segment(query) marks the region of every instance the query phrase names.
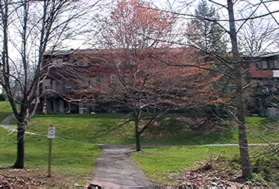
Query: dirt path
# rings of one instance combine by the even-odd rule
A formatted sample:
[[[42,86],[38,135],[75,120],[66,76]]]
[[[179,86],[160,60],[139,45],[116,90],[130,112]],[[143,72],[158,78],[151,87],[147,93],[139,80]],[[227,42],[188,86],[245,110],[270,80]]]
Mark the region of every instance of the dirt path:
[[[96,184],[100,186],[105,189],[124,189],[145,188],[151,188],[151,184],[145,176],[143,172],[137,167],[135,163],[131,158],[131,154],[132,150],[128,147],[124,146],[118,146],[105,145],[103,148],[103,153],[102,157],[97,160],[97,165],[94,178],[91,184]]]

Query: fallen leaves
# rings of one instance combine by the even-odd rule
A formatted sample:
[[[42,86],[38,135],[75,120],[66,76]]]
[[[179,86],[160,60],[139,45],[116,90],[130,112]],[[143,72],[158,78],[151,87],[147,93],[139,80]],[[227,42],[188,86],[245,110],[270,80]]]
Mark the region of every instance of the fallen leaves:
[[[39,170],[19,169],[10,169],[6,168],[8,169],[1,169],[0,172],[0,189],[42,189],[57,188],[61,188],[65,189],[70,188],[77,188],[79,187],[75,187],[73,183],[71,183],[75,180],[72,178],[65,177],[61,175],[54,175],[53,177],[49,178],[48,178],[46,173]]]
[[[1,170],[0,177],[0,189],[31,189],[40,188],[40,187],[45,185],[47,181],[41,177],[42,178],[36,177],[32,177],[29,172],[28,170],[7,169],[6,169],[5,170]]]

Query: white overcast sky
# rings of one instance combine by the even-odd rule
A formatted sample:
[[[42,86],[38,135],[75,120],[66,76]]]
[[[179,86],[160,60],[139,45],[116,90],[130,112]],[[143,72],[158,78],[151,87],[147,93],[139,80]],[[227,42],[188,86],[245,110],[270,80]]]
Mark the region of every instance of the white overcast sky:
[[[189,14],[194,14],[194,11],[200,1],[201,0],[144,0],[150,2],[160,9],[165,10],[170,10],[174,11]],[[251,8],[251,5],[258,3],[261,0],[233,0],[237,2],[235,7],[235,11],[236,19],[241,18],[243,18],[249,16],[254,9],[255,11],[255,8]],[[100,6],[100,9],[98,9],[99,13],[103,14],[107,14],[112,10],[108,9],[113,7],[118,1],[119,0],[103,0],[102,3],[105,2],[110,2],[110,6],[106,8]],[[267,8],[271,11],[279,10],[279,0],[274,0],[274,2],[270,3],[266,3]],[[215,6],[217,9],[221,19],[228,19],[227,12],[228,11],[224,9],[219,6],[215,5]],[[269,20],[274,23],[274,25],[279,27],[279,13],[275,13],[273,18],[269,16],[264,19]],[[262,4],[257,10],[254,15],[259,15],[267,13],[266,7]],[[213,0],[216,2],[226,5],[227,0]],[[221,24],[225,26],[226,27],[228,27],[228,22],[222,22]],[[209,5],[214,5],[213,3],[208,2]],[[237,22],[238,25],[241,25],[242,22]],[[274,18],[276,19],[278,23],[277,23],[273,20]],[[188,6],[184,5],[188,4]],[[186,18],[184,21],[187,20]],[[268,0],[263,0],[266,1]]]
[[[183,13],[189,14],[193,14],[196,7],[200,0],[142,0],[145,1],[149,1],[157,7],[164,10],[170,10]],[[84,35],[80,35],[77,39],[73,40],[68,40],[63,43],[65,47],[70,49],[87,48],[94,48],[92,41],[88,40],[88,36]],[[94,18],[95,14],[105,15],[109,15],[113,8],[119,0],[101,0],[99,6],[92,13],[90,17]],[[244,17],[250,14],[252,10],[247,8],[248,7],[247,2],[252,3],[250,4],[256,3],[261,1],[259,0],[234,0],[237,1],[237,5],[235,8],[236,18],[240,18],[244,16]],[[270,11],[279,10],[279,0],[275,0],[275,2],[270,3],[266,4]],[[228,19],[226,10],[217,6],[216,7],[221,18],[222,19]],[[99,25],[92,20],[88,26],[90,29],[94,28],[98,31]],[[256,12],[257,15],[266,13],[267,11],[265,7],[262,5]],[[217,2],[226,5],[227,0],[214,0]],[[279,22],[279,13],[273,15]],[[228,23],[223,21],[222,25],[228,28]],[[96,0],[82,0],[85,2],[96,2]],[[188,19],[181,18],[181,22],[187,22]],[[92,18],[87,18],[83,22],[87,22]],[[272,18],[270,16],[267,18],[273,22]],[[242,22],[237,23],[240,25]],[[213,4],[209,2],[209,5]],[[187,7],[186,4],[190,4]],[[72,27],[76,27],[75,25]],[[266,1],[268,0],[263,0]]]
[[[200,0],[144,0],[150,2],[160,9],[177,11],[183,13],[189,14],[193,14],[195,9],[197,5]],[[94,43],[94,37],[95,36],[91,35],[92,41],[88,40],[88,36],[84,35],[80,35],[77,39],[73,40],[67,40],[62,44],[68,49],[92,48],[95,48]],[[80,22],[87,22],[97,14],[104,15],[109,15],[115,5],[119,0],[101,0],[99,5],[92,13],[90,17]],[[247,8],[248,7],[247,2],[252,3],[250,4],[260,2],[260,0],[234,0],[237,1],[237,5],[235,8],[236,18],[240,18],[244,16],[244,17],[250,14],[252,10]],[[279,0],[272,3],[268,3],[267,5],[270,11],[279,10]],[[219,13],[221,19],[228,19],[226,10],[217,6],[216,7]],[[266,13],[267,12],[266,8],[262,5],[256,12],[257,15]],[[99,25],[92,20],[88,27],[90,29],[94,28],[98,31]],[[217,2],[225,5],[227,0],[214,0]],[[279,13],[273,15],[279,22]],[[188,19],[181,18],[181,22],[187,22]],[[96,2],[96,0],[82,0],[88,2]],[[224,22],[221,24],[227,27],[228,23]],[[273,22],[272,18],[270,16],[267,18]],[[189,3],[192,2],[189,6],[184,6]],[[240,25],[242,22],[237,23]],[[76,27],[75,25],[72,27]],[[211,4],[213,3],[208,3]]]

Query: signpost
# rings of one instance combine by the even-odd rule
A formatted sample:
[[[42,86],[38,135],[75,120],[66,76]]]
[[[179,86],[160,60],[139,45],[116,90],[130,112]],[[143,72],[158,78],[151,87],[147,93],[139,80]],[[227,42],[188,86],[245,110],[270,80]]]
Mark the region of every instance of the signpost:
[[[52,152],[52,145],[54,138],[55,140],[56,134],[56,128],[52,126],[50,126],[48,130],[48,134],[49,146],[48,163],[48,177],[51,177],[51,168]]]

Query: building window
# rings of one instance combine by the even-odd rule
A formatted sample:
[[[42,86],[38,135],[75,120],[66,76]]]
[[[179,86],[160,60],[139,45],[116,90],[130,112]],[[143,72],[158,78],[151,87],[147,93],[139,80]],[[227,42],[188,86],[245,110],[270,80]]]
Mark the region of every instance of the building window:
[[[69,55],[65,55],[64,57],[63,55],[63,62],[68,62],[70,59]]]
[[[274,63],[274,69],[279,69],[279,60],[275,60]]]
[[[72,86],[68,85],[65,85],[65,92],[68,93],[72,92]]]
[[[256,65],[256,66],[258,69],[262,69],[262,63],[260,62],[259,61]]]
[[[275,68],[274,61],[273,60],[269,60],[268,63],[268,68],[270,69],[274,69]]]
[[[267,61],[263,61],[262,64],[262,69],[268,69],[268,62]]]
[[[256,65],[258,69],[269,70],[279,70],[279,62],[278,60],[270,59],[268,60],[264,60],[260,62],[259,61]]]

